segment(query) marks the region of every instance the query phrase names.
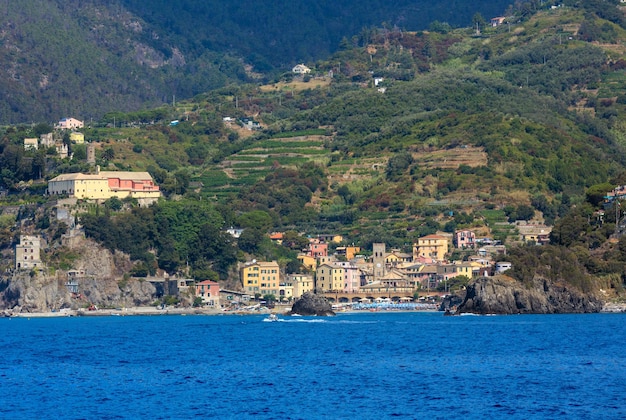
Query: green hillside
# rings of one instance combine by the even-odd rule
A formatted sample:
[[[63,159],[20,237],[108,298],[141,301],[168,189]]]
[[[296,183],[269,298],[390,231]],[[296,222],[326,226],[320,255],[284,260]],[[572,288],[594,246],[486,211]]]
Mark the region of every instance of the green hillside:
[[[117,111],[127,112],[190,98],[197,94],[233,83],[266,80],[291,68],[296,62],[319,59],[335,51],[343,37],[351,38],[364,27],[386,25],[413,30],[423,29],[434,19],[466,26],[477,11],[487,14],[502,13],[509,0],[489,0],[476,5],[458,1],[404,1],[392,3],[368,0],[364,2],[296,2],[161,0],[119,0],[111,1],[89,0],[21,0],[17,2],[6,1],[0,8],[0,68],[4,69],[0,82],[0,125],[43,121],[51,123],[70,115],[85,121],[99,120],[106,112]]]
[[[97,163],[104,169],[149,170],[167,197],[154,208],[103,214],[91,208],[83,221],[90,235],[141,260],[143,272],[158,266],[174,272],[188,262],[198,277],[217,270],[224,279],[233,260],[247,254],[293,264],[302,234],[338,233],[367,250],[374,241],[407,250],[420,235],[470,227],[511,245],[517,241],[515,228],[506,221],[531,220],[554,226],[553,243],[570,248],[567,252],[606,286],[615,287],[624,268],[623,239],[608,238],[615,230],[615,217],[597,218],[602,196],[614,186],[625,183],[626,39],[622,10],[613,2],[569,2],[566,6],[551,8],[549,4],[529,14],[524,2],[511,10],[507,23],[494,27],[477,20],[478,28],[453,29],[441,24],[422,32],[370,30],[366,45],[343,45],[339,52],[314,64],[310,75],[296,77],[290,74],[267,84],[229,85],[153,111],[110,114],[83,132],[97,147]],[[2,186],[14,193],[8,197],[28,199],[27,191],[41,191],[23,184],[44,168],[46,177],[87,167],[79,156],[69,162],[31,152],[18,152],[20,140],[34,134],[36,128],[16,127],[5,133],[0,157],[3,169]],[[226,225],[246,228],[234,254],[222,248],[225,238],[216,234]],[[291,232],[290,246],[273,246],[265,234],[277,230]],[[520,250],[512,256],[518,261],[531,261],[537,252]],[[137,226],[137,234],[129,239],[127,226]],[[208,244],[206,253],[197,249],[199,242]],[[517,273],[527,279],[530,272]]]

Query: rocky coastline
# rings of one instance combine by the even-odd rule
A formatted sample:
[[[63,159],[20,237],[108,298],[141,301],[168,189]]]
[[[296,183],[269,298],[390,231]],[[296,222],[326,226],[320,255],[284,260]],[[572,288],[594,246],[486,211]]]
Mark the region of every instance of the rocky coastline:
[[[443,303],[441,309],[453,311],[457,314],[467,313],[478,314],[560,314],[570,313],[592,313],[603,312],[604,302],[592,294],[584,293],[564,282],[559,282],[541,278],[535,278],[531,284],[523,284],[508,276],[479,277],[470,283],[462,296],[448,297],[447,308]],[[619,312],[614,308],[613,312]]]

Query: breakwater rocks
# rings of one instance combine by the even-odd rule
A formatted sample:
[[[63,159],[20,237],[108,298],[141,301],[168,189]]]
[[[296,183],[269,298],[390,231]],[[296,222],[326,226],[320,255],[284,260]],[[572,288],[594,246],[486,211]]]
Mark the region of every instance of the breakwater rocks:
[[[502,276],[498,277],[484,277],[476,279],[468,285],[464,299],[457,309],[455,313],[496,314],[546,314],[569,313],[589,313],[600,312],[603,307],[603,302],[592,295],[582,293],[574,287],[560,283],[550,281],[546,279],[535,279],[531,285],[523,284],[509,277]]]
[[[298,314],[296,315],[310,316],[314,315],[319,316],[332,316],[336,315],[327,299],[321,296],[316,295],[310,291],[304,294],[293,304],[292,309],[289,315]]]

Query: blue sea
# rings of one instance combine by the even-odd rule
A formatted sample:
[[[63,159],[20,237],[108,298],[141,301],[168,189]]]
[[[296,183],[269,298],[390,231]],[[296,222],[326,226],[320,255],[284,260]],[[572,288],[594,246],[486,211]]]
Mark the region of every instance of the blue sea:
[[[626,314],[486,316],[443,317],[441,313],[376,313],[344,314],[332,318],[282,317],[279,322],[264,322],[264,316],[151,316],[0,319],[0,419],[184,419],[195,418],[242,419],[458,419],[626,419]]]

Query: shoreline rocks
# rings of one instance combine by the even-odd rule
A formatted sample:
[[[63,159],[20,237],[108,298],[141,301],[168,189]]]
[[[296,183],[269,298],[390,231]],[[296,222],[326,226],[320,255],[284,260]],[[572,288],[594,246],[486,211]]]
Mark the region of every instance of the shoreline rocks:
[[[594,313],[601,312],[604,306],[603,302],[592,295],[583,293],[569,285],[540,278],[535,279],[532,284],[528,285],[523,284],[512,278],[506,276],[484,277],[476,279],[467,286],[465,297],[455,313],[494,314],[553,314],[576,313]]]
[[[311,292],[307,292],[293,304],[292,309],[288,314],[289,315],[298,314],[296,315],[311,316],[332,316],[336,315],[332,308],[332,306],[326,298],[316,295]]]

